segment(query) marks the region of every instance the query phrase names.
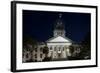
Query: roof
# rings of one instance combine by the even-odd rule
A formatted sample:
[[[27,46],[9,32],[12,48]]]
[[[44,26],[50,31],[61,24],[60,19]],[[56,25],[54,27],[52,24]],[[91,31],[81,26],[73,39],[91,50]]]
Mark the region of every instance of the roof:
[[[74,42],[70,39],[66,37],[58,36],[51,38],[45,42],[65,42],[69,43],[69,42],[73,43]]]

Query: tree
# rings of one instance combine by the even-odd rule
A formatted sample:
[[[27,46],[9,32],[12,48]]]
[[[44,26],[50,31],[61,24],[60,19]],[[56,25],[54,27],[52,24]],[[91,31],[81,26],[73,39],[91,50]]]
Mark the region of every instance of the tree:
[[[50,61],[51,59],[52,58],[48,57],[49,49],[46,45],[43,49],[43,53],[45,54],[45,59],[44,57],[43,61]]]
[[[70,48],[71,56],[68,58],[71,60],[80,60],[81,58],[80,54],[80,50],[81,48],[79,44],[73,44],[75,45],[72,45],[68,48]]]
[[[34,49],[34,48],[38,43],[39,42],[35,39],[32,39],[34,38],[27,36],[29,37],[24,37],[23,42],[23,46],[27,47],[26,51],[27,50],[31,50],[30,51]]]
[[[49,51],[48,49],[49,49],[46,45],[43,49],[43,53],[47,55]]]
[[[73,55],[74,50],[74,46],[72,45],[70,46],[69,47],[71,55],[72,53]]]
[[[30,37],[24,37],[23,40],[23,54],[28,51],[29,53],[30,51],[30,57],[31,57],[29,61],[28,59],[28,62],[32,62],[33,61],[32,58],[32,53],[35,47],[35,45],[36,47],[38,43],[37,40]]]
[[[90,59],[91,57],[91,45],[90,41],[91,43],[90,31],[86,36],[82,42],[82,46],[83,46],[82,50],[81,55],[84,59]]]

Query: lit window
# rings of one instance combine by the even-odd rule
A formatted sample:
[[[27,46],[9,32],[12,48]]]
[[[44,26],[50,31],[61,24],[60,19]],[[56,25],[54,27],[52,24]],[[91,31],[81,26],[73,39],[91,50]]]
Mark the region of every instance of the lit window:
[[[69,49],[67,49],[67,52],[69,52]]]

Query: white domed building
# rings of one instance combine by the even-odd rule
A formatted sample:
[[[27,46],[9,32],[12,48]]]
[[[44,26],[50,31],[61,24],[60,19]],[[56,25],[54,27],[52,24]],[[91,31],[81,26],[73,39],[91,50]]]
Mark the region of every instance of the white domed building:
[[[72,40],[68,39],[70,38],[67,38],[65,34],[66,34],[65,28],[63,22],[62,24],[61,17],[62,16],[60,13],[59,18],[56,23],[53,33],[53,37],[46,41],[47,45],[49,49],[49,54],[47,55],[53,59],[53,60],[62,59],[67,59],[68,56],[72,56],[71,55],[70,51],[69,46],[71,46],[73,42],[72,41]]]

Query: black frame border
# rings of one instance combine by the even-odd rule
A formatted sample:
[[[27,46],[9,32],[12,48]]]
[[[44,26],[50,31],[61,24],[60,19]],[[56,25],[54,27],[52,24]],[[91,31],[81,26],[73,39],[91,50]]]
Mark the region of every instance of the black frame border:
[[[11,1],[11,70],[12,72],[16,72],[31,71],[37,71],[50,70],[65,69],[81,68],[85,68],[96,67],[98,66],[98,6],[83,5],[79,5],[69,4],[64,4],[50,3],[39,2],[35,2],[21,1]],[[16,68],[16,31],[17,33],[16,28],[16,5],[18,4],[29,4],[44,5],[59,6],[75,7],[92,8],[95,8],[96,10],[96,65],[91,65],[81,66],[67,67],[61,67],[47,68],[36,69],[32,69],[18,70]]]

